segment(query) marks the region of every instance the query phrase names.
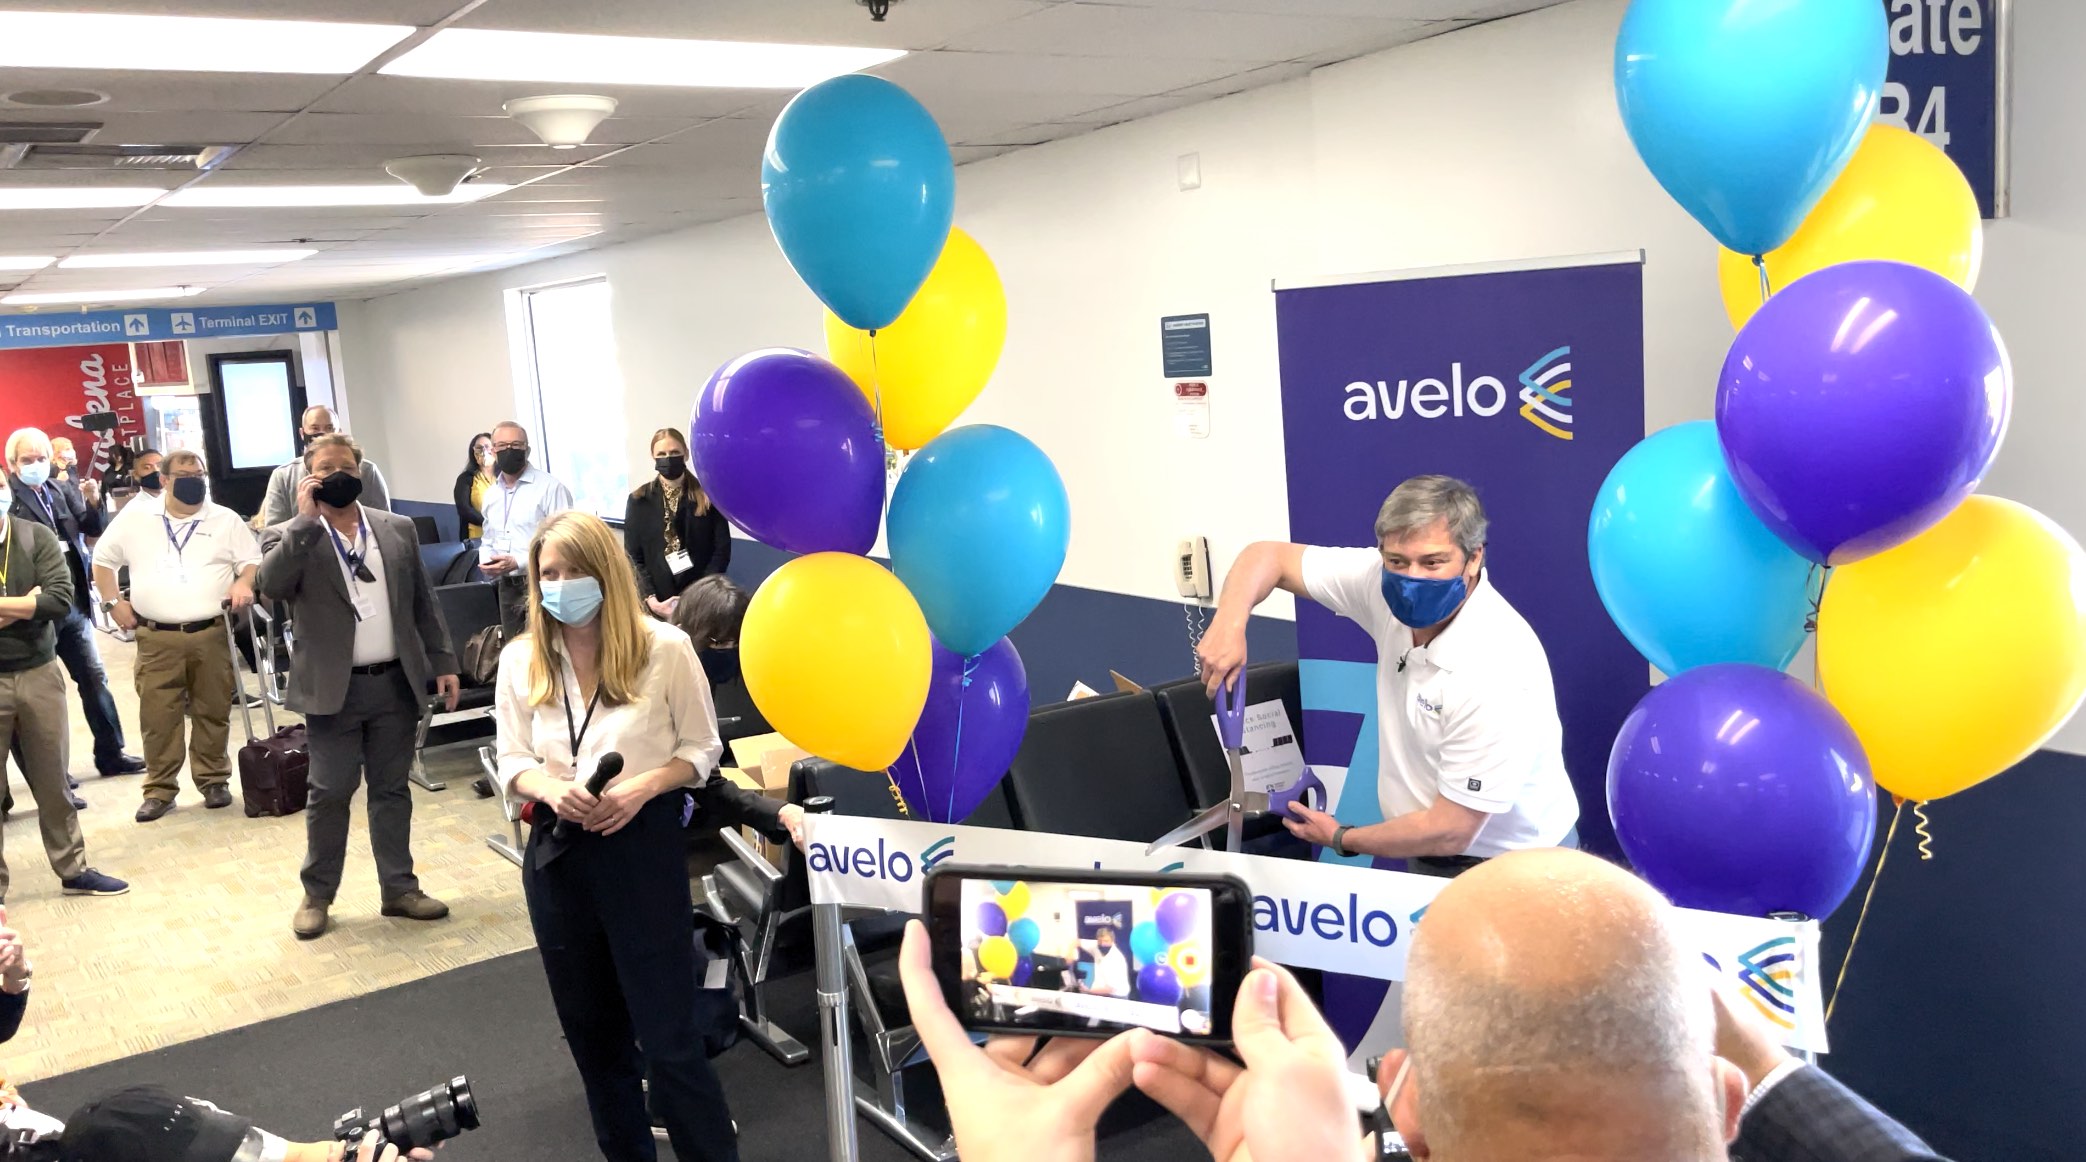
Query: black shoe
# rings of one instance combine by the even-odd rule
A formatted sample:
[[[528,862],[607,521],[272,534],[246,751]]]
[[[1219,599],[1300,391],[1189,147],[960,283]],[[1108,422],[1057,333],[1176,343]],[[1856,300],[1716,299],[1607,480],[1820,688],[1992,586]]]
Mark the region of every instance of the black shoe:
[[[87,801],[76,793],[69,791],[68,796],[72,807],[76,810],[84,809],[89,806]]]
[[[136,822],[145,823],[155,821],[167,814],[173,807],[173,801],[147,797],[143,800],[135,816]]]
[[[228,807],[233,803],[233,797],[228,787],[221,784],[203,789],[202,793],[203,803],[206,809],[218,809]]]
[[[497,789],[489,777],[481,775],[471,783],[472,789],[478,798],[487,799],[494,797],[497,793]]]
[[[97,763],[97,768],[101,777],[111,777],[143,773],[146,769],[146,763],[139,757],[127,754],[119,754],[115,760],[107,764]]]
[[[247,693],[240,696],[246,709],[257,709],[262,705],[264,700],[261,696],[255,694]]]

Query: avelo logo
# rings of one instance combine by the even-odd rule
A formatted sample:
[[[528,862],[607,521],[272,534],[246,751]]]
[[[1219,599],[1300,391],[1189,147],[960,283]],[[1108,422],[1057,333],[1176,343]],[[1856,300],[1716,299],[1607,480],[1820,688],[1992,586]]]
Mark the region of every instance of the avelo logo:
[[[917,858],[903,851],[890,848],[884,838],[879,838],[874,848],[863,846],[830,845],[813,842],[807,846],[807,865],[810,871],[855,876],[867,879],[882,879],[902,883],[909,882],[917,872],[924,872],[955,855],[955,836],[944,836],[921,851]]]
[[[1503,413],[1510,399],[1509,390],[1502,378],[1487,374],[1466,378],[1464,362],[1453,362],[1447,376],[1351,382],[1344,388],[1343,413],[1349,421],[1398,420],[1408,417],[1425,420],[1471,416],[1490,417]],[[1561,346],[1544,355],[1519,376],[1520,415],[1545,433],[1560,439],[1571,440],[1571,400],[1564,395],[1571,387],[1570,345]]]

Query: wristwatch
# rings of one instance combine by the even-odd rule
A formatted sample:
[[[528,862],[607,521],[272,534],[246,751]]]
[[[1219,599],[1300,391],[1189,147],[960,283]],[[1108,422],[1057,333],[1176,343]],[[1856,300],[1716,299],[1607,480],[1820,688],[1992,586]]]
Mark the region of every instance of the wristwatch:
[[[114,607],[121,602],[115,601],[104,600],[99,603],[99,607],[102,613],[106,615],[112,613]]]
[[[1337,828],[1332,839],[1332,846],[1336,854],[1342,857],[1350,857],[1354,854],[1345,848],[1344,841],[1346,835],[1353,828],[1349,825],[1342,825]]]

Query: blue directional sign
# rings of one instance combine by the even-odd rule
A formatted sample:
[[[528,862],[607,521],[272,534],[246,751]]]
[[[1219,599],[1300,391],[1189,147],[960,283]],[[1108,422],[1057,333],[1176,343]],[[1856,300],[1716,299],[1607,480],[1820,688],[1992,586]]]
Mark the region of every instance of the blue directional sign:
[[[1956,161],[1975,192],[1984,218],[2004,217],[2007,213],[2006,102],[2009,0],[1882,0],[1888,17],[1891,58],[1877,119],[1920,133]]]
[[[28,348],[106,342],[149,342],[176,339],[268,336],[303,331],[325,331],[337,328],[337,313],[333,302],[255,306],[152,308],[75,313],[43,313],[0,316],[0,349]]]

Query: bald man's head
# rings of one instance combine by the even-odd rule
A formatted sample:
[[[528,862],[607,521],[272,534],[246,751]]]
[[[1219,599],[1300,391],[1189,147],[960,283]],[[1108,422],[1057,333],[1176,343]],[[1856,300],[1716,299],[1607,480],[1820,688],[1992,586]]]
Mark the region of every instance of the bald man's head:
[[[1723,1158],[1741,1090],[1712,1054],[1713,1011],[1701,959],[1678,938],[1666,900],[1627,872],[1578,851],[1548,850],[1506,854],[1464,873],[1438,896],[1416,931],[1403,999],[1404,1029],[1411,1056],[1414,1117],[1430,1157],[1448,1162],[1558,1157],[1703,1162]]]

